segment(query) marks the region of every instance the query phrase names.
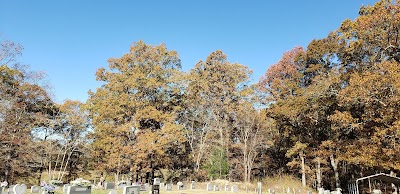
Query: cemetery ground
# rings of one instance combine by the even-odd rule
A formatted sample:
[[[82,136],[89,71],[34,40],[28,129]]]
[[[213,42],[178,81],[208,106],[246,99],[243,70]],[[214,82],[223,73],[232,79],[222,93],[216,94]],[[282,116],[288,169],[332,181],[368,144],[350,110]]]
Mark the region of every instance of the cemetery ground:
[[[207,194],[248,194],[248,193],[252,194],[256,193],[257,181],[250,183],[235,182],[231,182],[224,180],[215,180],[211,182],[214,186],[215,184],[220,185],[219,191],[207,191],[207,182],[195,182],[195,189],[190,189],[190,183],[184,182],[186,188],[183,190],[178,190],[177,184],[172,184],[172,190],[168,191],[164,189],[160,189],[160,194],[198,194],[202,193]],[[309,191],[313,191],[313,193],[317,193],[311,188],[302,188],[300,180],[291,176],[277,176],[279,177],[264,178],[262,181],[262,193],[271,193],[267,191],[273,191],[277,194],[286,193],[298,193],[300,190],[300,193],[308,193]],[[91,194],[109,194],[110,190],[105,190],[100,188],[92,187]],[[225,184],[238,186],[238,192],[232,192],[231,189],[225,192],[224,186]],[[54,194],[65,194],[62,189],[55,190]],[[124,189],[120,188],[115,190],[117,194],[123,194],[123,190]],[[147,194],[149,193],[149,190],[145,191],[140,191],[140,193]],[[26,194],[32,193],[28,190]]]

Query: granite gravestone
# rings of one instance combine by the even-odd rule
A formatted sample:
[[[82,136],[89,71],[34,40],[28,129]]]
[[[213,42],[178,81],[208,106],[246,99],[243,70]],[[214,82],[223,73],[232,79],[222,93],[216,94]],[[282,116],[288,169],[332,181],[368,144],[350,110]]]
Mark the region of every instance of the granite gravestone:
[[[41,187],[39,186],[31,186],[31,193],[40,193]]]
[[[139,194],[140,192],[140,186],[125,186],[123,189],[123,194]]]
[[[206,191],[212,191],[213,190],[213,186],[212,183],[207,183],[206,187]]]
[[[64,186],[63,184],[63,193],[67,193],[68,187],[72,185],[68,184],[65,184]]]
[[[237,193],[238,191],[238,186],[236,185],[232,185],[231,190],[231,192]]]
[[[69,186],[67,190],[67,194],[91,194],[91,187],[79,186]]]
[[[111,182],[108,182],[104,183],[104,189],[106,190],[110,190],[115,189],[115,183]]]

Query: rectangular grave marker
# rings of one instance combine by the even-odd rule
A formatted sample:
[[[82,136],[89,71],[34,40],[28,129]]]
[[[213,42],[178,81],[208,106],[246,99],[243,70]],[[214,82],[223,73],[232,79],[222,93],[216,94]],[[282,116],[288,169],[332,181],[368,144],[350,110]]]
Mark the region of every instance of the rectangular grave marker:
[[[31,193],[40,193],[41,187],[39,186],[31,186]]]
[[[115,183],[111,182],[108,182],[104,183],[104,189],[106,190],[110,190],[115,189]]]
[[[140,192],[140,186],[125,186],[123,189],[123,194],[139,194]]]
[[[207,191],[212,191],[213,190],[213,186],[212,183],[207,183],[206,190]]]
[[[219,191],[219,185],[217,184],[215,185],[214,186],[214,191]]]
[[[171,191],[172,189],[172,184],[171,183],[167,183],[165,189],[167,191]]]
[[[231,192],[237,193],[238,191],[238,186],[236,185],[232,185],[231,190]]]
[[[91,187],[75,186],[69,186],[67,190],[67,194],[91,194]]]

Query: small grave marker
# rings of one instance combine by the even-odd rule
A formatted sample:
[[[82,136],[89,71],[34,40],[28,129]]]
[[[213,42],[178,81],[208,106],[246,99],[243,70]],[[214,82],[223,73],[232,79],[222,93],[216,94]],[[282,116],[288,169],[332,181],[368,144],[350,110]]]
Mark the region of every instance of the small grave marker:
[[[219,185],[217,184],[215,185],[214,186],[214,191],[219,191]]]
[[[39,186],[31,186],[31,193],[40,193],[41,187]]]
[[[167,191],[171,191],[172,189],[172,184],[171,183],[167,183],[165,189]]]
[[[206,190],[207,191],[212,191],[213,190],[213,186],[212,183],[207,183]]]
[[[238,186],[236,185],[232,185],[231,190],[231,192],[237,193],[238,191]]]

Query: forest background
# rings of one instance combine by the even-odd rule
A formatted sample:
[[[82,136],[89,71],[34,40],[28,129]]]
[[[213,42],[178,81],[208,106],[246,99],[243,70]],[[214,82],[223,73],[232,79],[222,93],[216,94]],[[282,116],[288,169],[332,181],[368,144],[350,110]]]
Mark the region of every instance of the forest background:
[[[18,58],[22,53],[22,46],[11,41],[2,39],[0,58],[0,164],[0,177],[11,183],[22,181],[39,184],[45,173],[47,178],[66,182],[92,173],[112,175],[114,180],[119,180],[122,174],[133,180],[148,180],[154,176],[163,177],[167,182],[185,179],[201,181],[207,180],[211,177],[247,182],[278,174],[292,174],[299,177],[304,185],[329,188],[346,188],[348,182],[362,176],[380,172],[396,174],[400,169],[400,82],[400,47],[399,43],[400,11],[399,1],[380,0],[374,6],[362,6],[356,19],[343,21],[340,28],[328,34],[325,38],[312,40],[306,48],[296,47],[284,53],[281,59],[267,69],[265,74],[255,85],[250,82],[251,70],[245,65],[230,62],[224,52],[217,49],[187,72],[181,71],[181,61],[177,52],[167,49],[166,45],[149,45],[142,41],[133,43],[128,52],[121,57],[108,59],[109,66],[96,70],[96,80],[102,83],[95,91],[90,91],[87,102],[68,100],[62,103],[53,102],[43,72],[33,72],[18,62]]]

